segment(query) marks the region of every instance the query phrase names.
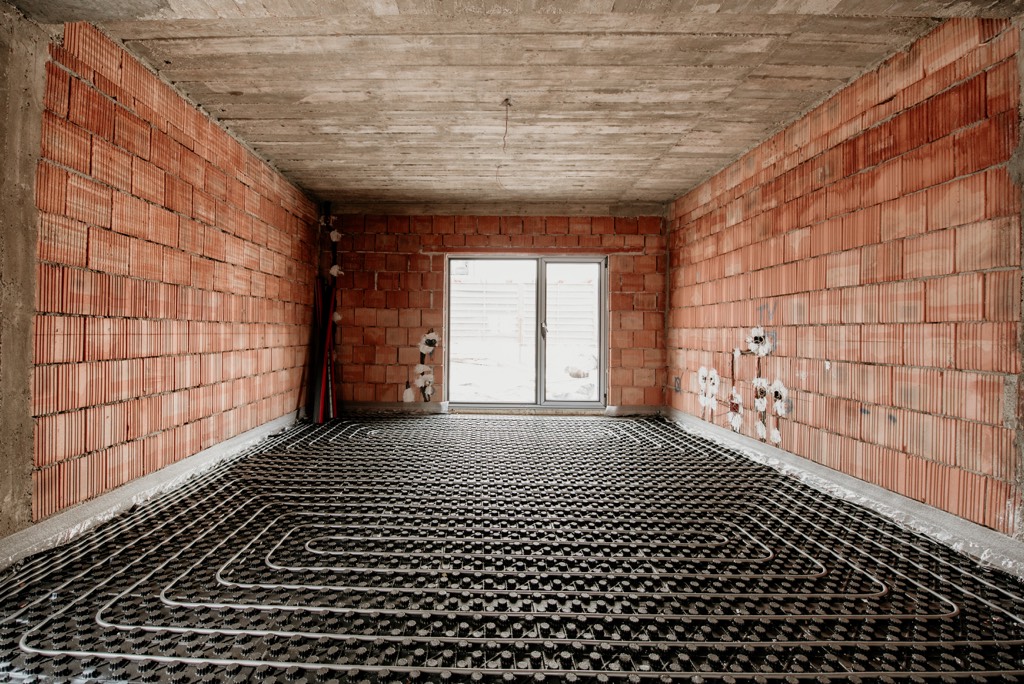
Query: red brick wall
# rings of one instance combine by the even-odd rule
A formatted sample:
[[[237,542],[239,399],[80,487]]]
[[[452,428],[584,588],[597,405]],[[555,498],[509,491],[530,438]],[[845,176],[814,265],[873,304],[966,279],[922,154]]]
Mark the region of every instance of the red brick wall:
[[[1018,143],[1018,32],[1006,21],[958,20],[949,22],[860,79],[675,203],[670,228],[669,376],[681,376],[683,392],[670,395],[673,408],[701,416],[696,375],[700,366],[717,369],[723,376],[715,422],[724,425],[732,384],[732,355],[752,326],[761,325],[777,340],[775,351],[762,360],[762,377],[782,380],[791,392],[792,415],[779,420],[782,448],[1003,532],[1020,531],[1019,450],[1016,444],[1021,285],[1020,190],[1008,173],[1007,162]],[[746,412],[742,432],[754,436],[752,382],[758,362],[744,354],[735,371]]]
[[[92,26],[72,23],[65,28],[64,46],[53,45],[48,65],[40,163],[36,191],[40,213],[33,409],[36,424],[33,517],[38,520],[297,409],[311,315],[315,208],[307,198]]]
[[[338,341],[339,393],[342,401],[373,402],[400,402],[406,380],[413,380],[413,367],[420,360],[416,346],[428,328],[436,328],[444,345],[445,257],[450,254],[608,255],[610,316],[609,405],[654,406],[663,405],[664,369],[665,246],[661,218],[438,216],[413,217],[407,216],[339,216],[335,226],[344,234],[338,250],[343,254],[339,313],[342,317]],[[436,401],[443,397],[443,348],[432,362],[436,379]]]

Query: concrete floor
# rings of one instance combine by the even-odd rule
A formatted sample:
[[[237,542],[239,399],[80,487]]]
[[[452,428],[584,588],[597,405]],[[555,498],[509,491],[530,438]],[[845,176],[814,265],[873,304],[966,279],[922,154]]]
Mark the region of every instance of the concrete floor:
[[[0,576],[0,679],[132,681],[536,681],[541,679],[655,681],[1011,680],[1024,675],[1024,587],[1018,579],[978,564],[869,510],[840,500],[659,418],[459,416],[349,418],[323,427],[298,426],[171,492],[102,525],[69,545],[32,557]]]

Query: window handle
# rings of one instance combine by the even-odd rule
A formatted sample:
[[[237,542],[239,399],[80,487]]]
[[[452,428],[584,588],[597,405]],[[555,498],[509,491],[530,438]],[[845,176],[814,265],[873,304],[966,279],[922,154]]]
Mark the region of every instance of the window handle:
[[[541,330],[542,338],[546,339],[548,332],[548,328],[546,322],[542,322],[541,325]]]

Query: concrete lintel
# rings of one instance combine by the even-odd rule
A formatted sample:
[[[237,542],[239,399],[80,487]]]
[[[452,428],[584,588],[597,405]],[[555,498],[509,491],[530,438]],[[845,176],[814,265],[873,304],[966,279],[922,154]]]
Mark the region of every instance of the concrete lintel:
[[[977,560],[980,564],[998,569],[1024,579],[1024,543],[941,510],[790,453],[669,407],[665,413],[668,418],[688,431],[724,445],[759,463],[766,465],[813,488],[840,499],[868,508],[902,527],[924,535],[941,544]]]
[[[293,412],[213,446],[176,463],[126,484],[110,492],[61,512],[34,525],[0,540],[0,571],[26,557],[69,542],[91,529],[135,505],[174,489],[272,435],[293,425],[297,414]]]
[[[400,215],[405,216],[429,215],[462,216],[608,216],[616,217],[667,216],[668,204],[664,202],[647,201],[625,202],[593,201],[589,202],[540,202],[491,202],[467,203],[431,201],[415,202],[399,202],[383,199],[372,201],[354,201],[339,197],[331,197],[334,214]]]

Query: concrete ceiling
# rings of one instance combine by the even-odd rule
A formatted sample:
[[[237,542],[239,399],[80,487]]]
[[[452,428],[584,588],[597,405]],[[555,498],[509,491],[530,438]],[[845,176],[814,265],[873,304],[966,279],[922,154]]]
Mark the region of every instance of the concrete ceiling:
[[[340,210],[415,213],[660,213],[666,203],[691,188],[846,83],[929,30],[941,18],[966,15],[1011,16],[1024,12],[1024,0],[16,0],[15,4],[39,22],[94,21],[296,183]]]

